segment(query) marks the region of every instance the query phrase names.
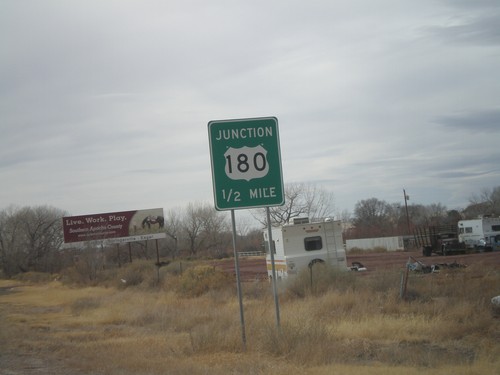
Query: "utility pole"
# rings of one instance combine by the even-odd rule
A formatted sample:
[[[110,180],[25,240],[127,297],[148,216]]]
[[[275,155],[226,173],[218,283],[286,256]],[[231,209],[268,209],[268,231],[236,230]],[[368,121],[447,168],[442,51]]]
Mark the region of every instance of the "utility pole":
[[[410,223],[408,209],[407,200],[409,200],[409,196],[406,193],[404,188],[403,187],[404,199],[405,203],[405,207],[407,223],[407,234],[409,235],[411,234],[410,229]]]

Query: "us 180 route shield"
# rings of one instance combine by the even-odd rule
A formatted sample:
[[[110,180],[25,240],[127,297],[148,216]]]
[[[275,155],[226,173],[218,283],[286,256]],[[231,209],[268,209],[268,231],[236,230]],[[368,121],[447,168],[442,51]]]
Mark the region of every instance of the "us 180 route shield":
[[[278,128],[278,120],[274,117],[210,121],[208,125],[215,206],[217,210],[240,209],[283,205],[284,201],[284,196]]]

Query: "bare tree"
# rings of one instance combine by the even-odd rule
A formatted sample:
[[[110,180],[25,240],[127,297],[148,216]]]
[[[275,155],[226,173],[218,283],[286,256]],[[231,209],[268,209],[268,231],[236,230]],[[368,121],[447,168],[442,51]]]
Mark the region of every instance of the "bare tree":
[[[253,228],[249,217],[238,217],[236,220],[236,227],[237,235],[241,237],[243,237],[249,234],[254,228]]]
[[[2,269],[8,277],[20,272],[32,271],[55,271],[55,258],[63,243],[62,224],[63,211],[51,207],[41,206],[33,208],[29,207],[19,208],[11,207],[0,212],[0,260]]]
[[[96,280],[100,272],[103,272],[106,261],[105,257],[106,251],[103,245],[102,241],[89,241],[84,243],[84,248],[74,249],[73,252],[73,267],[79,277],[79,281],[83,283],[91,282]]]
[[[488,203],[489,202],[491,206],[491,210],[492,214],[494,214],[498,216],[500,216],[500,186],[496,186],[498,187],[493,188],[489,197]]]
[[[178,256],[179,250],[179,238],[181,234],[182,230],[182,210],[179,208],[175,208],[167,211],[166,217],[165,228],[167,235],[166,247],[168,251],[174,258]]]
[[[212,206],[206,203],[198,203],[190,203],[186,208],[182,223],[182,231],[185,236],[191,255],[196,256],[200,250],[206,251],[216,256],[220,256],[225,253],[231,240],[230,233],[230,229],[226,214],[215,210]]]
[[[469,206],[464,210],[464,214],[466,218],[475,218],[482,215],[489,215],[500,216],[500,186],[490,189],[484,188],[479,195],[473,195],[469,200]]]
[[[430,219],[428,213],[427,207],[421,204],[410,204],[412,205],[408,205],[408,209],[410,221],[412,226],[427,226],[431,225]]]
[[[200,211],[201,218],[203,225],[203,230],[204,246],[207,251],[216,257],[220,257],[224,255],[231,242],[230,227],[226,214],[216,210],[212,207],[206,204]]]
[[[348,210],[344,210],[340,212],[337,212],[336,217],[337,218],[342,221],[342,229],[343,235],[345,238],[349,237],[349,233],[353,225],[352,220],[352,215]]]
[[[20,272],[18,265],[18,263],[22,262],[23,254],[22,221],[18,213],[18,209],[12,206],[0,212],[0,260],[2,269],[5,275],[9,277]]]
[[[356,203],[354,211],[354,224],[356,231],[356,236],[361,237],[365,237],[384,236],[392,232],[392,227],[390,217],[391,207],[387,202],[379,200],[376,198],[369,198],[371,199],[362,200]]]
[[[242,251],[247,252],[260,252],[265,251],[264,248],[263,229],[254,229],[249,231],[242,236],[238,239],[238,246]]]
[[[203,222],[202,213],[204,205],[201,203],[190,203],[187,207],[184,217],[183,224],[183,231],[187,238],[191,255],[196,255],[199,247],[200,247],[203,240],[201,236],[203,228]]]
[[[308,217],[312,220],[321,219],[334,216],[334,197],[333,193],[313,184],[297,183],[285,184],[285,204],[281,206],[270,207],[270,214],[272,225],[281,225],[289,222],[296,217]],[[260,209],[253,211],[253,217],[263,225],[267,225],[266,214],[264,210]]]

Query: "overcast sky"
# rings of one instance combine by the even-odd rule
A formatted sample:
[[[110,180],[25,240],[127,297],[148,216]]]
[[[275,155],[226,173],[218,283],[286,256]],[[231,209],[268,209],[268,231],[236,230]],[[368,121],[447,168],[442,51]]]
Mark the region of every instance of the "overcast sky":
[[[213,202],[207,123],[211,120],[276,116],[279,123],[284,182],[308,182],[333,192],[337,211],[352,211],[357,201],[374,197],[392,203],[403,202],[403,187],[414,204],[440,203],[453,210],[466,207],[471,196],[500,185],[500,0],[434,0],[266,1],[64,0],[0,1],[0,210],[10,205],[51,205],[74,215],[162,207],[166,210],[185,207],[189,202]]]

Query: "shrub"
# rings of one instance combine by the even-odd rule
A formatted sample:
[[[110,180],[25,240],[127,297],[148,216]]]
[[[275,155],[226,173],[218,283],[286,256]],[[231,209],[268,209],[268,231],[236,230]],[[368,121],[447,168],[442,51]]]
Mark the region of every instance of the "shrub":
[[[282,357],[295,363],[315,365],[322,365],[331,362],[336,345],[336,341],[329,332],[329,330],[324,328],[321,324],[317,324],[308,320],[304,320],[299,322],[283,322],[279,331],[272,326],[268,326],[264,329],[260,331],[259,344],[259,350],[263,352],[269,353],[277,357]]]
[[[297,297],[304,297],[309,294],[318,295],[323,294],[330,290],[339,290],[344,291],[356,288],[357,278],[354,273],[345,271],[335,267],[331,267],[318,263],[311,268],[304,269],[295,277],[288,279],[287,289],[288,293]]]
[[[118,272],[117,278],[116,282],[119,288],[124,288],[132,286],[138,286],[146,280],[150,279],[152,275],[156,275],[156,271],[155,266],[152,261],[139,261],[127,265],[121,268]]]
[[[203,294],[210,290],[222,289],[230,285],[232,286],[232,277],[223,271],[212,266],[200,265],[201,266],[196,266],[185,271],[179,278],[176,290],[178,294],[189,297],[195,297]]]

